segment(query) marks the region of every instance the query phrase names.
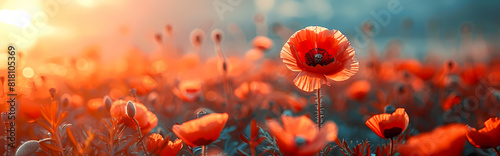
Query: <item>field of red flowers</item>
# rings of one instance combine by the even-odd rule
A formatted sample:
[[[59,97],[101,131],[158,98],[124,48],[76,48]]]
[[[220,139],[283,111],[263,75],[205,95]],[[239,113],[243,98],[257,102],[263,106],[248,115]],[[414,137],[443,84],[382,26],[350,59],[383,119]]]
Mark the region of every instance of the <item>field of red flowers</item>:
[[[195,29],[189,34],[190,47],[176,47],[172,34],[177,28],[167,24],[162,32],[154,36],[154,42],[161,48],[151,53],[147,53],[138,48],[129,48],[123,58],[108,61],[101,59],[103,51],[97,46],[90,46],[75,56],[47,59],[38,67],[28,67],[22,62],[29,61],[20,52],[16,56],[15,90],[11,90],[11,78],[8,74],[9,68],[1,69],[0,111],[3,123],[1,129],[0,153],[4,155],[48,155],[52,156],[67,155],[244,155],[248,156],[269,155],[308,155],[387,156],[400,155],[405,156],[420,155],[425,156],[500,155],[500,54],[498,45],[486,44],[484,49],[478,49],[477,43],[481,38],[468,38],[462,42],[456,58],[450,59],[439,58],[434,51],[425,52],[422,59],[402,57],[402,41],[393,40],[379,52],[376,46],[370,45],[364,56],[359,58],[357,48],[350,44],[352,40],[334,27],[309,26],[294,31],[277,24],[272,31],[282,37],[282,41],[263,35],[253,37],[244,53],[240,54],[227,50],[225,30],[214,29],[209,31]],[[463,25],[460,34],[470,37],[470,25]],[[209,41],[214,47],[202,48]],[[369,34],[371,30],[368,25],[364,32]]]

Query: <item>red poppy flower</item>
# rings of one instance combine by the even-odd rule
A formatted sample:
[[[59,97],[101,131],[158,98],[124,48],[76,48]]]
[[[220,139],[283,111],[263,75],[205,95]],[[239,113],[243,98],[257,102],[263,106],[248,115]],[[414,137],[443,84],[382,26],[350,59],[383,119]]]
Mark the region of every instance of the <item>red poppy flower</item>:
[[[455,105],[460,103],[461,102],[461,98],[460,97],[456,95],[457,94],[453,92],[453,93],[450,94],[442,104],[443,105],[441,105],[444,111],[448,111],[450,109]]]
[[[500,119],[496,117],[487,120],[484,124],[485,127],[479,130],[477,130],[474,128],[469,127],[467,131],[466,135],[468,139],[471,144],[478,148],[495,148],[499,146],[500,146]]]
[[[158,119],[156,115],[148,110],[143,104],[135,102],[136,110],[135,118],[138,122],[140,127],[143,134],[147,133],[152,129],[157,126],[158,122]],[[136,124],[126,113],[126,111],[127,101],[123,100],[118,100],[114,101],[111,107],[110,112],[111,116],[117,120],[119,124],[124,123],[129,127],[135,129],[137,128]]]
[[[335,140],[338,132],[338,128],[335,123],[329,121],[324,123],[323,127],[318,131],[316,124],[312,121],[306,116],[294,117],[283,115],[282,114],[281,119],[283,124],[283,128],[278,121],[271,119],[267,120],[267,124],[269,128],[271,133],[276,137],[277,144],[281,151],[286,155],[314,155],[322,149],[327,143]]]
[[[185,101],[190,102],[196,101],[201,93],[201,87],[202,89],[201,81],[197,80],[187,80],[180,82],[179,87],[173,89],[173,92],[176,96]]]
[[[304,29],[300,30],[293,34],[281,50],[280,56],[287,67],[289,69],[296,72],[300,72],[294,81],[295,85],[302,90],[309,92],[320,88],[323,83],[329,85],[328,79],[336,81],[343,81],[351,77],[358,72],[359,66],[357,59],[354,58],[355,54],[354,48],[350,44],[346,37],[339,30],[328,30],[327,28],[316,26],[311,26]]]
[[[487,73],[487,66],[484,64],[481,63],[470,66],[465,66],[460,76],[461,79],[465,84],[470,85],[474,85],[478,84],[481,78],[484,78]]]
[[[243,100],[247,99],[251,95],[255,96],[258,95],[267,95],[271,93],[272,89],[270,85],[264,82],[256,81],[255,81],[248,83],[249,82],[242,83],[239,87],[235,89],[234,94],[239,98]]]
[[[149,76],[140,76],[142,77],[133,78],[130,80],[130,84],[131,88],[135,88],[136,90],[137,95],[147,95],[150,91],[158,86],[157,82],[151,77]]]
[[[228,113],[211,113],[213,114],[206,115],[200,118],[185,122],[180,125],[174,125],[172,129],[177,136],[183,140],[183,142],[192,147],[207,145],[218,139],[218,138],[226,123],[228,119]]]
[[[421,155],[430,156],[441,156],[445,155],[452,156],[461,156],[462,152],[465,145],[465,140],[466,126],[463,124],[450,124],[439,127],[430,132],[425,132],[409,138],[405,143],[398,146],[397,149],[399,153],[403,156]]]
[[[404,108],[398,108],[394,113],[390,114],[387,113],[375,115],[368,120],[366,121],[366,125],[376,134],[380,137],[385,139],[389,139],[399,135],[400,134],[405,131],[407,127],[409,122],[409,118],[407,113],[406,113]]]
[[[164,139],[161,135],[157,133],[153,133],[153,134],[149,136],[149,141],[147,147],[148,151],[157,155],[168,156],[175,155],[179,152],[183,145],[182,140],[178,139],[177,138],[174,142],[170,141],[170,136],[168,136]]]
[[[370,90],[371,88],[371,86],[369,82],[365,80],[359,80],[361,81],[357,81],[351,84],[347,90],[347,94],[349,98],[356,100],[363,100],[366,96]]]
[[[273,45],[273,41],[272,40],[265,36],[258,36],[254,38],[252,42],[253,47],[260,50],[264,51],[272,48]]]

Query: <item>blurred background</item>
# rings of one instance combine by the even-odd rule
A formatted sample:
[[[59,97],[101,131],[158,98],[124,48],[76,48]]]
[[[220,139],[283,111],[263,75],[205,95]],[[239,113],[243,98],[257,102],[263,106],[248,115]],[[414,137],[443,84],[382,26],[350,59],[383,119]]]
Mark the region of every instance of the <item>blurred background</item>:
[[[364,22],[372,22],[372,35],[377,46],[381,49],[393,38],[405,40],[404,52],[411,56],[417,56],[435,46],[428,39],[439,38],[447,52],[458,49],[462,38],[460,28],[465,24],[471,25],[472,37],[482,36],[487,42],[498,43],[500,25],[499,12],[500,1],[462,1],[444,0],[440,1],[418,0],[385,0],[381,1],[363,0],[359,1],[297,0],[256,0],[252,1],[234,0],[189,0],[177,1],[171,0],[142,2],[126,0],[0,0],[0,47],[4,48],[10,43],[15,43],[24,53],[38,57],[51,57],[61,55],[73,55],[89,46],[98,45],[101,49],[106,60],[122,53],[126,47],[120,45],[133,45],[146,52],[155,50],[154,34],[163,33],[167,24],[172,25],[174,43],[180,47],[189,45],[189,32],[197,27],[208,32],[216,28],[223,30],[227,34],[234,27],[244,33],[244,39],[230,39],[238,35],[228,35],[224,45],[242,53],[247,50],[240,47],[257,35],[259,28],[277,43],[272,52],[276,55],[283,42],[275,28],[289,28],[292,32],[310,25],[317,25],[340,30],[354,42],[359,55],[364,55],[363,51],[368,43],[363,28]],[[262,16],[264,21],[261,26],[254,21]],[[208,42],[203,47],[212,47],[212,42]]]
[[[277,88],[285,90],[297,90],[290,81],[296,74],[285,69],[279,58],[280,51],[286,41],[296,31],[309,26],[321,26],[331,29],[336,29],[345,34],[356,50],[356,56],[360,61],[361,69],[354,79],[373,79],[373,74],[364,71],[370,70],[370,57],[385,55],[381,60],[390,62],[393,54],[400,60],[415,59],[426,65],[427,60],[436,72],[442,68],[441,63],[447,60],[455,60],[459,65],[469,66],[464,62],[488,62],[491,56],[499,57],[500,33],[500,1],[488,0],[481,1],[427,0],[364,0],[352,1],[310,0],[164,0],[160,1],[108,0],[0,0],[0,49],[7,49],[7,45],[14,44],[23,58],[17,67],[26,79],[18,79],[26,95],[45,94],[40,97],[30,96],[30,98],[49,98],[45,91],[54,86],[63,91],[82,95],[81,101],[110,94],[113,87],[119,86],[124,96],[130,88],[119,81],[107,86],[106,82],[111,82],[121,77],[111,77],[109,71],[127,73],[121,76],[129,82],[130,75],[145,75],[143,67],[136,73],[128,72],[140,63],[147,64],[153,61],[141,58],[170,47],[183,54],[196,51],[191,44],[190,34],[197,27],[205,32],[205,41],[201,46],[201,55],[207,58],[217,56],[209,33],[218,28],[224,33],[222,48],[228,57],[242,57],[252,47],[251,42],[257,35],[266,36],[273,40],[274,46],[264,56],[277,62],[276,71],[288,72],[289,81],[285,81],[291,88]],[[376,143],[385,143],[363,125],[370,113],[364,105],[369,102],[357,102],[349,101],[353,109],[328,116],[340,127],[339,137],[348,140],[361,140],[368,139]],[[374,90],[385,87],[389,95],[399,83],[392,83],[400,75],[380,70],[379,79],[386,79],[391,83],[383,83],[373,80]],[[417,130],[428,131],[438,125],[447,122],[439,117],[442,111],[425,113],[434,114],[437,118],[423,118],[414,123],[424,127]],[[330,99],[324,101],[336,104],[333,99],[345,99],[339,88],[329,89]],[[2,77],[6,72],[8,55],[0,52],[0,70]],[[422,94],[430,90],[437,92],[427,80],[425,90],[418,90]],[[496,68],[492,68],[490,76],[494,76],[497,81],[500,74],[492,69],[499,69],[498,63]],[[148,55],[127,55],[132,49]],[[175,58],[167,58],[168,63],[176,65]],[[92,96],[79,94],[87,88]],[[375,99],[375,90],[367,94],[371,99]],[[473,147],[469,145],[465,153],[471,153]],[[40,87],[39,79],[43,79],[45,88]],[[171,86],[176,83],[173,78],[167,82]],[[296,91],[304,97],[313,95]],[[348,120],[340,120],[338,116],[347,116]],[[106,86],[98,92],[95,86]],[[140,56],[139,63],[131,61]],[[308,110],[313,113],[312,105],[308,105]],[[104,72],[94,75],[102,67]],[[426,126],[431,121],[436,122],[431,126]],[[429,57],[440,61],[428,61]],[[347,83],[338,83],[345,88]],[[67,84],[59,83],[66,79]],[[170,90],[161,92],[171,94]],[[389,63],[391,72],[393,66]],[[492,113],[498,115],[498,111]]]

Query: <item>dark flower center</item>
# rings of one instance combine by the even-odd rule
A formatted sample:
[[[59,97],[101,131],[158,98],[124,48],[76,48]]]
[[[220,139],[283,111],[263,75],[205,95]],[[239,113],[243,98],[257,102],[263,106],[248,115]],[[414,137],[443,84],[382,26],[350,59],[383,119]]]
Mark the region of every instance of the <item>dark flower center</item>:
[[[207,145],[213,142],[215,140],[208,139],[200,138],[192,142],[195,144],[200,146],[203,145]]]
[[[295,139],[295,144],[299,147],[303,146],[307,143],[306,142],[305,138],[300,136],[296,136]]]
[[[331,55],[324,49],[320,48],[314,48],[305,53],[305,58],[306,62],[305,63],[310,66],[316,67],[318,65],[324,66],[329,64],[335,61],[335,58]]]
[[[388,138],[392,138],[398,135],[402,132],[402,129],[398,127],[392,127],[394,128],[384,130],[384,137],[388,139]]]

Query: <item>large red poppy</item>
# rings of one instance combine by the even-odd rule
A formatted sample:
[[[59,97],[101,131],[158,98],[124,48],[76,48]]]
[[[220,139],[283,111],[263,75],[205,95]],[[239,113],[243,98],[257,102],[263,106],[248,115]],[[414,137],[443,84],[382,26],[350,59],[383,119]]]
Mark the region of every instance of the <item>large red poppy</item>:
[[[318,130],[315,123],[306,116],[294,117],[283,115],[282,114],[281,119],[283,124],[283,128],[278,121],[270,119],[266,121],[271,133],[276,137],[277,144],[280,149],[280,151],[286,155],[313,155],[320,151],[328,142],[334,141],[337,136],[338,128],[335,123],[330,121],[325,123],[321,129],[322,130]]]
[[[175,134],[180,138],[188,145],[194,147],[198,146],[207,145],[218,139],[218,138],[226,123],[228,119],[228,113],[211,113],[213,114],[206,115],[200,118],[185,122],[180,125],[174,125],[172,129]]]
[[[380,137],[385,139],[389,139],[394,137],[397,136],[403,132],[404,132],[408,125],[409,121],[409,117],[404,108],[398,108],[394,113],[390,114],[387,113],[375,115],[368,120],[366,121],[366,125],[376,134]]]
[[[466,134],[468,139],[471,144],[478,148],[495,148],[499,146],[500,146],[500,119],[496,117],[487,120],[484,124],[485,127],[479,130],[477,130],[474,128],[469,128]]]
[[[354,58],[356,52],[347,39],[339,30],[329,30],[326,28],[318,26],[310,26],[300,30],[293,34],[281,50],[280,56],[287,67],[289,69],[296,72],[300,72],[294,81],[295,85],[302,90],[309,92],[320,88],[323,83],[329,85],[328,79],[336,81],[343,81],[351,77],[358,72],[359,66],[357,59]]]
[[[158,122],[158,119],[156,115],[148,110],[143,104],[136,102],[135,101],[136,113],[134,117],[137,121],[138,122],[140,127],[143,134],[145,133],[149,133],[151,129],[152,129],[157,126]],[[133,128],[137,128],[137,126],[135,122],[127,115],[126,111],[127,101],[123,100],[117,100],[115,101],[114,101],[111,107],[110,112],[111,116],[116,119],[119,123],[125,123],[128,127]]]
[[[450,156],[458,156],[462,154],[463,149],[465,145],[465,140],[466,126],[463,124],[458,124],[450,124],[443,126],[437,128],[430,132],[425,132],[409,138],[404,144],[398,146],[397,151],[403,156],[423,155],[426,156],[441,156],[445,155]]]

